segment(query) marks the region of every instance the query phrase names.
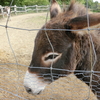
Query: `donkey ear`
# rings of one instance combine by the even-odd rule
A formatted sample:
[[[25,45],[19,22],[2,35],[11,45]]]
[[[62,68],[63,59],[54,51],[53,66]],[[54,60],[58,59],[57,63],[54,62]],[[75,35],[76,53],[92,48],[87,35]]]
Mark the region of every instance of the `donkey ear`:
[[[97,13],[93,14],[89,14],[89,18],[87,18],[87,15],[82,16],[71,19],[65,26],[67,28],[69,28],[73,30],[82,29],[87,28],[88,26],[88,21],[89,23],[89,27],[93,26],[100,24],[100,13]]]
[[[50,17],[51,19],[57,16],[61,11],[61,9],[59,5],[56,1],[57,0],[52,0],[51,6],[50,9]]]

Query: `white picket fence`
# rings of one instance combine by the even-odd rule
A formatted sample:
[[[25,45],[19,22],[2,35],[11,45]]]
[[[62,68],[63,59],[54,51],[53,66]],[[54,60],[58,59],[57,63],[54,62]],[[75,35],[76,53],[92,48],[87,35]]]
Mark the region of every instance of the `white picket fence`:
[[[13,13],[17,15],[17,13],[22,13],[25,12],[23,13],[28,12],[32,11],[30,12],[34,11],[32,12],[37,12],[37,13],[41,11],[47,11],[49,9],[49,5],[43,6],[45,5],[40,6],[36,5],[32,6],[27,6],[19,7],[15,5],[13,6],[11,6],[11,13]],[[4,10],[4,7],[2,6],[0,6],[0,14],[4,19],[4,17],[6,13]]]

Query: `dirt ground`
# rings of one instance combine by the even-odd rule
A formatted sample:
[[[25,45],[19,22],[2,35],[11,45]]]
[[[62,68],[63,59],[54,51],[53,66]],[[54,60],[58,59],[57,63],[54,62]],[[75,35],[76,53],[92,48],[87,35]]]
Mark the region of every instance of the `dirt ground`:
[[[4,100],[4,98],[8,100],[10,100],[17,97],[18,96],[14,96],[14,94],[18,94],[22,96],[20,97],[29,98],[25,95],[28,95],[24,89],[23,85],[23,81],[24,75],[28,67],[18,66],[14,64],[10,64],[12,63],[16,63],[16,60],[17,59],[17,63],[27,66],[28,66],[31,60],[32,53],[33,51],[34,43],[34,39],[36,35],[37,31],[32,31],[20,30],[9,28],[8,28],[6,33],[6,28],[0,26],[0,100]],[[23,15],[11,16],[11,21],[9,21],[8,26],[12,27],[28,29],[40,29],[45,22],[46,13],[36,13],[32,14],[27,14]],[[7,18],[3,18],[5,19],[0,19],[0,25],[6,25],[6,22]],[[14,53],[13,55],[13,53],[9,44],[9,40],[10,40],[11,45],[14,51]],[[8,38],[7,34],[8,32],[9,38],[8,40]],[[15,53],[16,59],[15,58],[14,56]],[[5,63],[10,63],[8,64],[6,65]],[[21,92],[24,91],[25,93]],[[22,94],[19,94],[20,93]]]
[[[23,86],[23,80],[25,73],[29,64],[30,63],[34,45],[34,41],[37,31],[35,30],[33,31],[21,30],[9,28],[8,28],[6,32],[6,28],[0,26],[0,100],[86,100],[88,95],[87,94],[86,90],[80,91],[86,86],[88,90],[88,88],[87,86],[83,84],[80,80],[76,81],[77,80],[75,76],[74,75],[74,79],[68,78],[66,82],[66,77],[64,80],[64,78],[55,82],[47,87],[47,89],[39,96],[33,96],[27,93],[26,92]],[[29,29],[40,29],[45,22],[46,14],[47,13],[36,13],[34,14],[27,14],[23,15],[11,16],[11,21],[9,21],[8,26],[20,28]],[[7,18],[3,18],[5,19],[0,19],[0,25],[5,25],[6,23]],[[92,98],[87,100],[97,100],[93,93],[90,93],[93,97]],[[13,53],[9,44],[9,39],[13,49],[14,53]],[[83,88],[78,88],[78,84],[82,85]],[[77,87],[74,90],[72,89],[75,85],[76,84]],[[16,65],[15,63],[21,64],[26,66]],[[83,93],[85,93],[83,98],[80,99],[79,97],[83,97]],[[75,84],[72,83],[76,82]],[[14,56],[15,53],[15,57]],[[66,83],[66,85],[64,84]],[[73,97],[75,96],[75,98]],[[9,35],[9,38],[8,37]],[[77,94],[78,93],[80,94]],[[73,95],[74,93],[74,96]]]

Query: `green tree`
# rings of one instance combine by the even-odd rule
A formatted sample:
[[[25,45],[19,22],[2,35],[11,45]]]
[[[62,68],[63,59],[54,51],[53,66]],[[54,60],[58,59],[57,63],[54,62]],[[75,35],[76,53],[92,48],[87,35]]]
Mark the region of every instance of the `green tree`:
[[[49,1],[47,0],[14,0],[12,4],[13,5],[21,6],[26,5],[48,5],[49,3]],[[0,5],[5,6],[9,6],[11,2],[11,0],[0,0]]]
[[[12,0],[0,0],[0,5],[5,6],[10,6]],[[14,0],[12,4],[13,5],[23,5],[23,1],[25,0]]]
[[[49,3],[49,1],[47,0],[24,0],[24,5],[48,5]]]

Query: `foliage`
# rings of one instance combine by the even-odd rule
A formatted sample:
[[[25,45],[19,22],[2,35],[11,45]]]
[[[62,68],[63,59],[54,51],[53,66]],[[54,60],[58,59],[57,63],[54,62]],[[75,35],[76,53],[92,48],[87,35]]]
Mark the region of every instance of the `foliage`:
[[[24,5],[48,5],[49,3],[49,1],[47,0],[24,0]]]
[[[30,5],[49,5],[51,0],[14,0],[12,5],[22,6],[27,5],[25,6]],[[9,6],[11,2],[11,0],[0,0],[0,5],[5,6]],[[99,3],[97,2],[93,2],[93,0],[88,0],[88,3],[89,7],[95,7],[93,6],[97,7]],[[57,0],[57,1],[60,5],[64,4],[68,5],[71,0]],[[81,3],[86,5],[87,3],[86,4],[87,0],[75,0]]]
[[[10,6],[12,0],[0,0],[0,5],[5,6]],[[16,5],[14,4],[19,5],[23,5],[23,1],[25,0],[14,0],[12,4],[12,5]]]
[[[49,1],[47,0],[14,0],[12,5],[22,6],[25,5],[48,5],[49,3]],[[9,6],[11,2],[11,0],[0,0],[0,5],[5,6]]]
[[[62,3],[66,4],[69,4],[71,0],[56,0],[60,3],[64,2]],[[87,0],[75,0],[83,4],[86,4]],[[93,0],[88,0],[89,5],[90,4],[93,3]],[[51,0],[49,0],[49,1],[50,1]]]

